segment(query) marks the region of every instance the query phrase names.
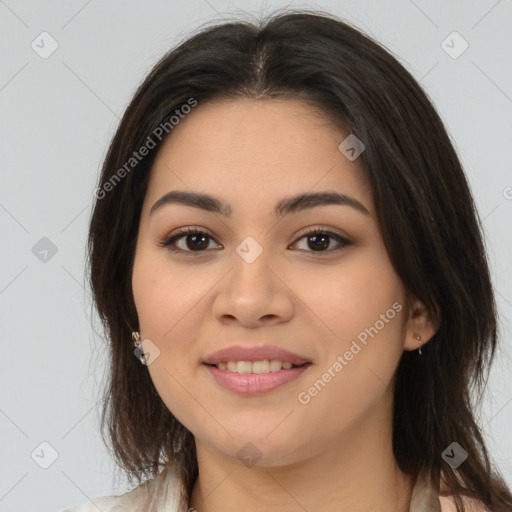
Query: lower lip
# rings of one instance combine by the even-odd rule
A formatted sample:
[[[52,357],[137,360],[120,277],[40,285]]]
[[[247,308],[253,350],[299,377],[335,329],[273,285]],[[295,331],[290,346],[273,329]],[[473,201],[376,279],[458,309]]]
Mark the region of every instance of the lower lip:
[[[298,378],[312,363],[307,363],[299,367],[287,369],[282,369],[278,371],[261,374],[241,374],[219,369],[215,366],[204,365],[218,384],[227,389],[236,393],[244,395],[260,395],[274,390]]]

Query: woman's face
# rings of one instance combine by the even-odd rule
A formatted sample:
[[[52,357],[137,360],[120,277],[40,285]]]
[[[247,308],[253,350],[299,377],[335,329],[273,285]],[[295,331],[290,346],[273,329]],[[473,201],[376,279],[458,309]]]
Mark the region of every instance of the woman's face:
[[[299,100],[238,100],[200,104],[180,122],[161,148],[153,167],[141,215],[132,280],[140,333],[151,359],[148,369],[156,389],[171,412],[195,435],[196,442],[229,456],[274,466],[295,462],[349,440],[358,432],[382,431],[382,422],[391,422],[392,379],[403,351],[419,347],[412,334],[420,331],[425,342],[434,332],[416,329],[405,306],[404,289],[389,260],[378,228],[371,192],[350,149],[343,154],[338,147],[347,135],[333,128],[314,109]],[[210,196],[215,199],[188,204],[165,200],[151,212],[153,205],[172,191]],[[362,206],[316,200],[292,200],[298,196],[318,193],[345,195]],[[245,353],[218,356],[218,362],[232,361],[226,369],[205,364],[215,352],[234,347],[249,350]],[[168,246],[161,245],[180,228],[195,228],[202,233],[183,235]],[[295,369],[274,361],[291,362],[292,356],[277,353],[279,349],[293,353],[307,363]],[[315,235],[307,235],[308,230],[320,231]]]

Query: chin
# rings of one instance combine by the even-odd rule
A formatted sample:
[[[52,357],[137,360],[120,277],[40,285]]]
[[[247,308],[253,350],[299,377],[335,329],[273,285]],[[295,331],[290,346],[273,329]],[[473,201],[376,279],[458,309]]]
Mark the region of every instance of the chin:
[[[247,431],[240,433],[229,430],[233,437],[224,432],[223,439],[201,439],[216,450],[231,458],[236,459],[249,468],[254,466],[263,467],[279,467],[295,463],[301,460],[306,456],[301,448],[297,444],[297,439],[292,443],[293,439],[283,431],[284,435],[278,436],[273,434],[267,435],[273,429],[269,429],[263,436],[256,434],[252,435]],[[305,443],[300,445],[304,448]]]

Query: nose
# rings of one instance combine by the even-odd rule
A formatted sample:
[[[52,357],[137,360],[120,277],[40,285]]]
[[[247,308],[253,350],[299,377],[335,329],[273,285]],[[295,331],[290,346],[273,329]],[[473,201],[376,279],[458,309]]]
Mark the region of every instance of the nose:
[[[245,258],[235,252],[233,258],[233,266],[219,284],[218,292],[213,304],[213,313],[215,318],[222,323],[238,324],[248,328],[254,328],[266,325],[272,325],[289,321],[295,311],[295,302],[293,292],[286,283],[286,277],[282,268],[273,261],[270,261],[270,251],[263,251],[254,260]]]

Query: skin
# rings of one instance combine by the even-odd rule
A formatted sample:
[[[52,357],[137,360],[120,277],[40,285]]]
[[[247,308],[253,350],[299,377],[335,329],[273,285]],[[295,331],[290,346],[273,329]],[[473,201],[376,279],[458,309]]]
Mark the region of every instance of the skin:
[[[418,300],[407,310],[405,290],[388,257],[376,219],[372,195],[356,159],[350,162],[337,147],[348,134],[330,125],[319,112],[300,100],[238,100],[201,103],[176,126],[161,148],[153,165],[141,216],[132,279],[132,285],[142,339],[149,338],[161,352],[148,369],[157,390],[168,408],[195,436],[200,474],[194,487],[190,506],[201,512],[243,509],[247,511],[408,511],[413,481],[398,469],[392,450],[392,389],[394,373],[404,350],[418,349],[417,332],[426,344],[436,331]],[[227,390],[215,383],[201,362],[215,350],[239,343],[251,346],[274,344],[306,357],[314,364],[294,381],[264,395],[249,398]],[[350,347],[364,329],[371,326],[396,302],[404,306],[308,404],[299,403],[297,394],[310,388]],[[371,213],[367,216],[345,205],[321,206],[276,219],[273,206],[282,199],[299,193],[334,191],[354,197]],[[232,206],[231,218],[179,204],[168,205],[148,215],[153,203],[172,189],[212,194]],[[179,227],[197,227],[211,235],[198,252],[192,239],[186,235],[173,244],[187,253],[176,254],[158,243]],[[332,237],[318,251],[303,234],[308,227],[331,230],[353,242],[344,247]],[[250,264],[235,251],[247,236],[253,237],[264,251]],[[246,467],[236,453],[250,441],[262,456],[255,466]]]

